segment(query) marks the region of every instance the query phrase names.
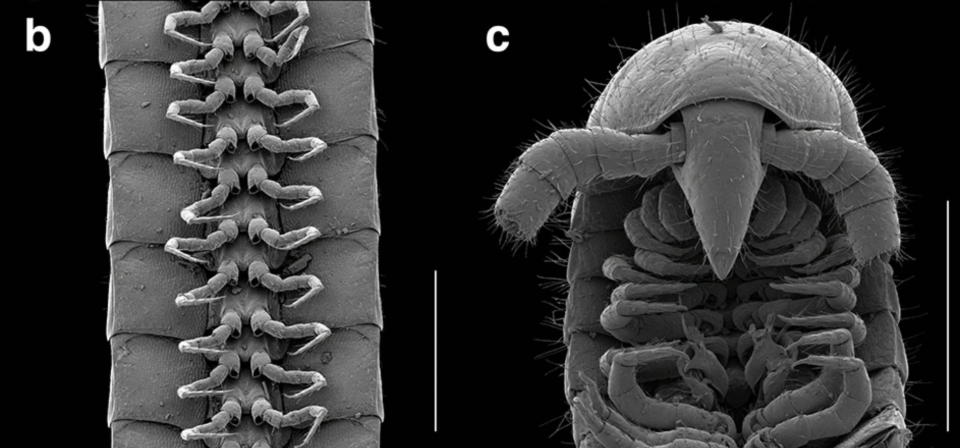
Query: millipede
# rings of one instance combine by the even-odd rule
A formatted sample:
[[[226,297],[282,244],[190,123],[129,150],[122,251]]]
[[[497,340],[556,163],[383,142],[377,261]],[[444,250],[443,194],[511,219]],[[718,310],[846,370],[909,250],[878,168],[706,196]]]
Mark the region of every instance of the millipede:
[[[571,238],[566,277],[569,288],[563,325],[565,393],[571,410],[574,443],[579,447],[767,448],[780,447],[904,447],[910,442],[904,390],[909,371],[899,324],[900,308],[891,260],[900,252],[899,196],[891,175],[865,140],[851,96],[835,73],[811,51],[784,35],[758,25],[734,21],[712,21],[706,18],[653,40],[625,62],[600,94],[584,128],[559,129],[528,148],[520,157],[495,203],[494,218],[505,233],[520,241],[531,241],[558,207],[574,196],[567,237]]]
[[[110,172],[106,242],[111,260],[107,333],[112,355],[108,420],[114,447],[293,447],[378,446],[383,412],[379,358],[382,317],[379,292],[378,249],[380,229],[376,176],[377,116],[373,93],[373,35],[369,4],[360,2],[252,1],[212,1],[199,4],[172,2],[102,2],[99,7],[100,64],[105,73],[104,146]]]

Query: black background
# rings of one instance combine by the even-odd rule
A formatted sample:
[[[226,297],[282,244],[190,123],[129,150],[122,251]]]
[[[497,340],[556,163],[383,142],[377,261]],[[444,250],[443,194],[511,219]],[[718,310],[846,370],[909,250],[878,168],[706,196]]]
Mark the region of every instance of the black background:
[[[855,72],[853,93],[865,93],[859,107],[871,147],[885,153],[905,200],[901,211],[906,259],[895,268],[903,311],[902,329],[910,357],[909,411],[916,447],[945,446],[946,412],[945,201],[954,194],[955,74],[948,68],[954,59],[947,11],[913,6],[852,6],[844,2],[750,3],[722,6],[667,2],[614,3],[591,1],[563,7],[553,4],[383,2],[374,4],[376,97],[382,116],[378,174],[382,215],[381,266],[385,323],[381,356],[386,417],[381,438],[389,448],[404,441],[423,445],[546,446],[571,445],[562,383],[562,352],[539,356],[556,348],[562,333],[544,322],[562,315],[553,299],[563,294],[545,289],[543,277],[563,277],[563,268],[543,261],[554,254],[565,255],[548,234],[514,254],[490,228],[489,211],[498,181],[522,149],[553,126],[583,126],[595,96],[623,60],[654,37],[708,15],[714,20],[740,19],[784,33],[825,55],[834,50]],[[22,410],[45,429],[29,433],[40,441],[84,441],[85,446],[109,446],[106,419],[110,354],[105,332],[109,259],[104,243],[108,167],[102,153],[103,77],[97,61],[96,5],[77,2],[25,1],[12,4],[22,10],[7,24],[4,73],[6,198],[12,206],[5,225],[8,265],[17,267],[6,283],[19,292],[7,298],[10,341],[6,363],[13,390],[6,407]],[[433,432],[433,271],[439,276],[439,432]],[[24,17],[50,29],[53,38],[48,52],[30,55],[24,51]],[[489,51],[485,42],[486,31],[495,24],[509,28],[509,47],[502,54]]]

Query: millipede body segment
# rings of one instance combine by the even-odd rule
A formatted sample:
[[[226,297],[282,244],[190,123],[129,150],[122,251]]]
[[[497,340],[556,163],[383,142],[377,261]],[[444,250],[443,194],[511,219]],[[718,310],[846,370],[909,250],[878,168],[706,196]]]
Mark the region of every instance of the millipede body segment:
[[[174,2],[101,3],[100,7],[101,63],[107,78],[104,149],[111,168],[106,242],[112,259],[107,335],[114,353],[108,419],[115,447],[205,446],[231,448],[378,446],[383,413],[379,369],[380,308],[377,258],[379,227],[375,171],[377,131],[372,82],[372,27],[367,3],[214,1],[190,6]]]
[[[578,447],[770,448],[777,447],[904,447],[909,441],[904,390],[909,370],[898,326],[900,311],[890,260],[901,246],[896,192],[891,176],[866,144],[850,96],[836,75],[809,50],[779,33],[748,23],[704,21],[658,38],[627,61],[598,98],[586,128],[559,130],[526,150],[497,200],[495,216],[502,229],[521,240],[531,240],[557,206],[575,193],[569,232],[572,237],[567,274],[569,286],[564,323],[566,393],[573,413],[574,440]]]

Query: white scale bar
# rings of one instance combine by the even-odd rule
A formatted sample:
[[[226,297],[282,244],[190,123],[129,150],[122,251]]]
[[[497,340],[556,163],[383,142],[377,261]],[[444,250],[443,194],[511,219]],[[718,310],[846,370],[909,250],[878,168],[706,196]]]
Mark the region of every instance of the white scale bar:
[[[438,430],[437,421],[438,410],[437,405],[437,352],[438,354],[437,345],[437,321],[437,272],[435,269],[434,274],[434,376],[434,416],[433,427],[435,434]]]

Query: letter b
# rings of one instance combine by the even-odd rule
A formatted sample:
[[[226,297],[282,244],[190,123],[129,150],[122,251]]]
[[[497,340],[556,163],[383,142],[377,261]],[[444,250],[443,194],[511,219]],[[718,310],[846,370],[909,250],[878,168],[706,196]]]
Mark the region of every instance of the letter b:
[[[27,52],[43,52],[47,50],[50,44],[51,36],[50,31],[44,26],[34,26],[33,18],[27,18],[26,26]],[[35,44],[34,37],[38,32],[42,38],[40,46]]]

